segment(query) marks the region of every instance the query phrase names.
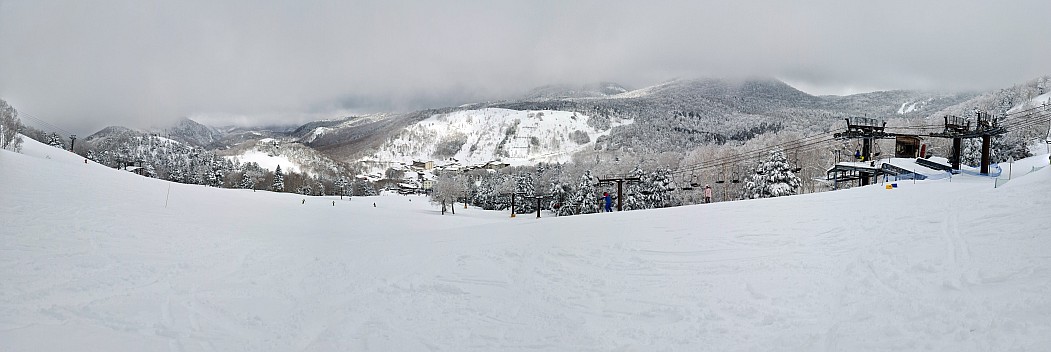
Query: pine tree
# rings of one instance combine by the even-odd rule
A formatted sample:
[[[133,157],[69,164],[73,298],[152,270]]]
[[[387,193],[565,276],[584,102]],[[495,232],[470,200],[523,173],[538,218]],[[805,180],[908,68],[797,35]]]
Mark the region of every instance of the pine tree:
[[[1027,138],[1020,134],[1013,133],[994,135],[990,141],[990,163],[996,163],[1005,162],[1013,158],[1017,160],[1032,156],[1028,148]],[[966,165],[977,167],[981,164],[981,156],[982,138],[971,138],[965,140],[963,144],[963,152],[961,155],[961,162]]]
[[[981,156],[981,145],[982,143],[980,138],[970,138],[964,140],[961,155],[961,163],[966,165],[977,166],[980,164]]]
[[[338,190],[339,194],[341,198],[347,194],[348,181],[345,177],[341,175],[337,180],[334,185]]]
[[[351,195],[362,196],[374,196],[378,194],[373,183],[367,180],[355,179],[351,184],[352,192],[351,190]]]
[[[800,181],[799,177],[795,175],[790,164],[782,151],[775,151],[771,153],[769,160],[758,165],[744,188],[744,196],[751,199],[776,197],[797,194],[800,185]]]
[[[594,185],[595,181],[590,170],[586,170],[579,180],[577,189],[571,202],[571,206],[575,208],[571,212],[577,214],[589,214],[599,212],[600,208],[600,199],[597,193]]]
[[[554,212],[558,215],[563,215],[568,208],[566,205],[571,189],[566,185],[562,184],[560,180],[554,178],[551,182],[549,191],[550,199],[548,206],[549,210]]]
[[[671,201],[670,192],[673,188],[670,178],[670,170],[659,168],[643,177],[643,193],[646,195],[645,202],[648,207],[657,208],[661,208],[671,206]]]
[[[277,192],[284,192],[284,175],[279,165],[278,165],[275,171],[274,176],[273,183],[270,189]]]
[[[173,160],[173,161],[170,167],[169,175],[168,179],[171,181],[181,183],[186,183],[186,177],[185,164],[179,160]]]
[[[207,177],[207,181],[208,185],[213,187],[222,188],[224,179],[225,176],[220,164],[213,162],[211,166],[212,170],[208,173]]]
[[[64,143],[58,135],[59,134],[52,132],[48,137],[48,145],[52,146],[57,148],[64,149]]]
[[[324,184],[319,177],[314,180],[314,184],[313,189],[315,193],[315,195],[320,196],[324,196],[325,194],[325,189]]]
[[[255,182],[249,171],[248,172],[247,167],[242,174],[242,179],[239,185],[239,188],[244,189],[254,189],[255,185]]]
[[[534,181],[534,174],[526,172],[519,172],[514,175],[515,188],[515,192],[520,195],[524,195],[531,196],[535,194]],[[520,200],[516,202],[516,212],[520,214],[532,213],[536,211],[536,204],[532,202],[522,201]]]
[[[650,207],[646,200],[645,193],[650,191],[644,191],[645,187],[641,181],[646,175],[639,165],[629,173],[629,177],[639,178],[641,182],[636,182],[628,183],[626,187],[623,202],[623,210],[633,210],[646,209]]]

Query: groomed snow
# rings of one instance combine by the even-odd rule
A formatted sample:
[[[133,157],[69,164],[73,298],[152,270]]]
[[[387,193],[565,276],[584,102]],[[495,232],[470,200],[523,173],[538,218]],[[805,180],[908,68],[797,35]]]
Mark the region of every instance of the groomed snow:
[[[336,351],[611,351],[981,351],[1042,350],[1051,344],[1051,241],[1047,212],[1051,202],[1051,168],[1042,168],[994,189],[992,179],[961,175],[949,180],[902,182],[889,191],[881,185],[817,194],[655,210],[541,219],[458,207],[456,215],[443,215],[423,197],[357,197],[351,200],[173,184],[83,162],[82,158],[27,140],[25,155],[0,150],[0,215],[0,351]],[[1047,155],[1026,159],[1027,166],[1047,165]]]

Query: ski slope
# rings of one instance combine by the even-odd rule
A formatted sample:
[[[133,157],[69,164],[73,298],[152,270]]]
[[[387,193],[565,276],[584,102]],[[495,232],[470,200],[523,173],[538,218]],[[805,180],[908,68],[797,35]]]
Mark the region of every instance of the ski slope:
[[[0,351],[700,351],[976,351],[1041,350],[1051,346],[1051,226],[1046,215],[1051,204],[1051,167],[1028,173],[994,189],[992,179],[961,175],[938,181],[905,181],[889,191],[881,185],[817,194],[643,211],[538,219],[459,207],[456,215],[443,215],[424,198],[396,196],[359,197],[349,200],[172,184],[84,162],[80,157],[27,140],[24,155],[0,150]],[[1025,160],[1026,165],[1047,165],[1047,154]]]
[[[465,110],[444,114],[436,114],[411,126],[379,147],[377,151],[365,159],[411,163],[415,161],[442,160],[451,157],[466,165],[478,165],[495,160],[501,160],[512,165],[533,165],[539,162],[569,162],[577,152],[594,149],[595,142],[599,137],[611,135],[611,128],[599,129],[588,123],[592,117],[567,111],[547,110],[536,111],[487,108],[478,110]],[[617,119],[608,123],[613,127],[633,123],[633,120]],[[573,140],[574,133],[579,134],[580,140]]]
[[[302,167],[284,155],[277,155],[271,154],[255,149],[251,149],[238,155],[227,158],[236,160],[242,163],[248,163],[255,162],[262,168],[273,171],[279,166],[283,166],[285,172],[302,172]]]

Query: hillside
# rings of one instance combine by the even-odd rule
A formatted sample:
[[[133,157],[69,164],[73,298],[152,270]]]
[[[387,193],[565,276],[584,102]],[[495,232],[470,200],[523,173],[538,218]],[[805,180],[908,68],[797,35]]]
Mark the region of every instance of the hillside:
[[[446,114],[438,114],[410,126],[380,146],[368,159],[381,161],[410,163],[415,160],[445,160],[451,157],[464,164],[482,164],[494,160],[500,160],[515,165],[530,165],[539,162],[568,162],[573,154],[593,148],[594,142],[601,136],[608,135],[611,127],[628,124],[632,121],[598,119],[594,121],[590,116],[562,111],[525,111],[491,108],[478,110],[464,110]]]
[[[581,86],[554,85],[537,88],[514,100],[502,101],[409,112],[354,116],[311,122],[290,130],[266,128],[236,128],[214,129],[185,118],[173,126],[149,132],[180,142],[213,150],[253,144],[270,137],[283,142],[298,142],[322,153],[333,162],[355,163],[364,160],[366,165],[385,164],[415,160],[440,160],[451,157],[470,162],[509,159],[514,163],[563,162],[580,152],[625,152],[635,154],[670,152],[688,152],[700,146],[744,142],[770,132],[789,131],[804,134],[822,133],[839,128],[843,117],[852,116],[923,118],[963,112],[963,106],[991,106],[998,93],[947,93],[908,91],[887,91],[844,96],[811,96],[776,79],[708,79],[676,80],[634,90],[610,82]],[[564,130],[556,125],[526,123],[511,133],[512,144],[495,137],[509,128],[540,112],[550,116],[583,116],[587,127]],[[126,129],[114,126],[88,137],[86,146],[96,146],[95,140],[121,138]],[[436,127],[435,119],[451,119],[458,128]],[[481,130],[491,134],[496,141],[478,141]],[[515,111],[493,116],[485,111]],[[492,146],[513,147],[514,152]],[[468,146],[466,139],[475,138]]]
[[[1021,176],[1023,167],[1047,165],[1047,154],[1018,162],[1014,180],[996,189],[988,178],[959,175],[950,180],[903,182],[889,191],[879,185],[810,195],[653,210],[537,219],[469,208],[444,216],[424,198],[395,196],[357,197],[351,200],[173,184],[83,162],[83,158],[27,139],[23,155],[0,150],[0,184],[6,185],[0,206],[5,221],[0,238],[0,349],[18,351],[252,350],[256,351],[527,350],[752,350],[833,351],[940,350],[965,351],[1038,350],[1051,344],[1051,243],[1044,214],[1051,203],[1051,167]]]
[[[392,156],[398,160],[435,158],[459,152],[441,153],[436,156],[426,155],[438,149],[449,148],[448,141],[458,136],[435,134],[430,121],[441,116],[472,115],[485,123],[468,128],[474,130],[495,122],[478,111],[489,109],[513,110],[527,114],[542,111],[557,115],[575,114],[588,117],[596,131],[589,132],[590,144],[573,151],[622,150],[635,153],[684,152],[703,145],[746,141],[766,133],[788,130],[803,133],[818,133],[841,127],[842,118],[847,116],[898,117],[924,117],[973,98],[975,93],[945,93],[910,91],[877,92],[847,96],[811,96],[780,81],[769,79],[697,79],[672,81],[630,91],[612,82],[580,87],[564,86],[544,86],[527,93],[518,99],[412,112],[362,116],[309,123],[296,130],[292,136],[338,160],[350,162],[364,158],[371,160],[379,156]],[[399,141],[421,133],[431,136],[415,141],[414,151],[391,151]],[[484,156],[476,151],[459,155],[470,159],[489,160],[505,158],[509,155],[491,148]],[[519,118],[510,117],[498,124],[511,125]],[[548,157],[534,157],[532,162],[553,161]],[[555,140],[564,141],[564,136],[555,136]],[[558,135],[551,130],[544,135]]]

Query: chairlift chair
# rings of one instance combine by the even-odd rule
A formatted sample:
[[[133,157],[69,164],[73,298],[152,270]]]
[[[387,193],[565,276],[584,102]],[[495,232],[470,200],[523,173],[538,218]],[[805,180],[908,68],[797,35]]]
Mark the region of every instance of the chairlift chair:
[[[682,182],[680,188],[682,190],[692,190],[694,186],[693,185],[692,183],[686,181],[686,176],[684,173],[682,177]]]

